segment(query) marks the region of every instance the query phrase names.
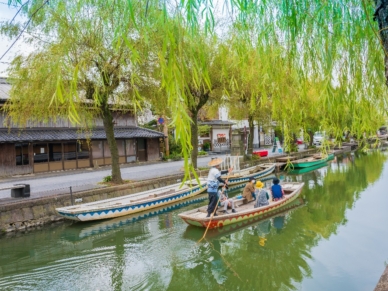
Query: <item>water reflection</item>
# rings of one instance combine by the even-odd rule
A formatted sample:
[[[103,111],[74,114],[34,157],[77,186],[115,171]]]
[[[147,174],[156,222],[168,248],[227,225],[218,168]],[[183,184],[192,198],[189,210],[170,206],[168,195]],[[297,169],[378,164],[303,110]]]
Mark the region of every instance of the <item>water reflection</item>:
[[[313,276],[314,250],[320,250],[322,242],[336,235],[341,227],[346,229],[349,219],[347,213],[354,208],[356,201],[364,201],[366,195],[370,193],[364,190],[379,181],[387,157],[378,153],[364,155],[346,156],[333,161],[326,167],[304,174],[284,175],[283,179],[293,181],[304,181],[306,185],[302,193],[305,205],[294,208],[289,212],[281,213],[262,221],[252,221],[248,224],[237,224],[210,233],[207,241],[198,245],[194,243],[203,235],[203,229],[189,227],[177,216],[179,212],[207,204],[206,195],[203,201],[143,217],[125,217],[121,219],[89,224],[62,224],[23,234],[16,234],[0,239],[0,289],[5,290],[211,290],[299,290],[306,278]],[[388,219],[387,213],[379,213],[379,220]],[[353,236],[348,239],[354,244],[360,237]],[[318,284],[303,290],[319,290]],[[348,285],[343,283],[341,287],[344,291]]]

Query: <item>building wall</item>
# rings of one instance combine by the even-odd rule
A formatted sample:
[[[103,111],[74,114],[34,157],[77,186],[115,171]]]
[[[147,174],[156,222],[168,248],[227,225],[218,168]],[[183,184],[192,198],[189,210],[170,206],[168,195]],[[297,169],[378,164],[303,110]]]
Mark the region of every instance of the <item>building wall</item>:
[[[211,140],[212,146],[212,151],[221,151],[228,150],[230,147],[230,131],[229,126],[228,128],[224,128],[220,129],[214,128],[212,130],[212,142]],[[225,141],[221,142],[219,142],[218,134],[219,135],[224,135],[225,137]]]
[[[15,144],[1,143],[0,144],[0,177],[3,176],[10,176],[20,174],[25,174],[32,173],[33,171],[31,163],[28,164],[30,165],[25,165],[17,166],[16,163],[16,159]],[[31,152],[28,155],[31,156]],[[31,161],[31,157],[30,156],[30,161]]]
[[[159,139],[158,139],[154,138],[156,139],[148,139],[147,142],[147,160],[149,161],[153,161],[160,160],[160,146]]]

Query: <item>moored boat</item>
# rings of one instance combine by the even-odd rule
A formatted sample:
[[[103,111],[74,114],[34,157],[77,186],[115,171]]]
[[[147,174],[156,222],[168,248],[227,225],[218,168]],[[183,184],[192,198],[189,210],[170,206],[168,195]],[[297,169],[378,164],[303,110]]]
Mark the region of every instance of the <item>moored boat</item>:
[[[311,172],[315,171],[316,170],[324,167],[328,165],[327,163],[324,163],[313,166],[304,168],[299,168],[293,169],[287,172],[288,174],[295,175],[305,174]]]
[[[199,178],[199,184],[196,179],[187,181],[183,184],[179,183],[164,187],[137,193],[114,198],[65,207],[55,208],[59,215],[68,219],[80,221],[89,221],[113,218],[136,213],[169,204],[192,197],[201,193],[207,189],[207,181],[203,178]]]
[[[283,207],[297,199],[300,194],[303,187],[304,183],[300,182],[287,182],[282,184],[282,187],[285,193],[285,198],[277,201],[270,201],[269,205],[256,208],[254,207],[254,203],[244,203],[244,199],[235,199],[236,213],[229,213],[225,214],[218,211],[217,216],[207,217],[207,206],[202,207],[184,212],[177,215],[181,217],[187,224],[211,229],[215,228],[222,227],[254,218],[259,217],[268,216],[269,213],[276,212],[278,209]]]
[[[319,155],[315,155],[305,158],[293,161],[291,161],[293,169],[294,168],[301,168],[314,167],[322,164],[322,165],[326,163],[328,161],[333,159],[335,154],[331,153],[326,156]]]
[[[256,166],[247,168],[242,170],[234,171],[229,175],[225,175],[221,177],[225,180],[228,176],[228,185],[232,185],[249,182],[249,181],[252,177],[256,179],[256,180],[266,176],[274,172],[276,165],[275,163],[263,163],[265,164],[260,164]]]

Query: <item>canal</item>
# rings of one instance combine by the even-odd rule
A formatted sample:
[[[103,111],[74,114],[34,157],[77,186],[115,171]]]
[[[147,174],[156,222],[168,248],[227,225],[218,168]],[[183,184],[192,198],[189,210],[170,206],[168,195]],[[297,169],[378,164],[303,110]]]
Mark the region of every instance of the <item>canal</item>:
[[[23,233],[0,236],[0,290],[234,290],[373,290],[388,262],[388,162],[386,153],[373,152],[366,154],[355,154],[338,157],[325,167],[305,173],[281,173],[277,176],[282,180],[306,182],[300,200],[296,201],[292,209],[265,220],[209,232],[206,240],[197,243],[203,233],[202,229],[187,226],[177,215],[181,212],[207,204],[206,195],[199,196],[180,204],[138,215],[91,223],[60,223]],[[230,192],[232,196],[242,192],[238,189]]]

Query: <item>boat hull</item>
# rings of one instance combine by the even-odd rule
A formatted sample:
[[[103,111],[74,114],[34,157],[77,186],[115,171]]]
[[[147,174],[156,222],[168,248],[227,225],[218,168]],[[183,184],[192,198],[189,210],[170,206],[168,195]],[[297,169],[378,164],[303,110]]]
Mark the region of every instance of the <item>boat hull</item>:
[[[144,211],[163,206],[186,199],[190,198],[204,192],[207,188],[206,181],[199,186],[194,187],[188,190],[155,199],[151,199],[136,203],[130,203],[118,206],[110,205],[104,208],[87,210],[86,211],[76,210],[77,208],[81,208],[82,205],[73,206],[61,208],[57,208],[56,210],[59,215],[65,218],[77,221],[90,221],[114,218],[127,215],[133,214]],[[99,203],[113,201],[117,201],[121,198],[115,198],[99,201]],[[129,195],[121,197],[122,198],[128,197],[134,195]],[[87,203],[86,205],[91,203]]]
[[[251,178],[253,178],[257,180],[270,174],[274,172],[275,170],[276,164],[273,164],[264,170],[257,172],[253,173],[249,173],[249,171],[247,171],[246,175],[244,175],[240,177],[232,177],[228,178],[228,185],[233,185],[238,184],[245,183],[249,182]],[[225,178],[227,177],[222,177]]]
[[[212,229],[219,228],[237,223],[242,223],[247,220],[258,219],[264,218],[284,208],[289,204],[296,200],[299,196],[303,186],[302,182],[302,186],[286,197],[286,198],[276,202],[271,203],[270,205],[257,208],[253,208],[253,204],[251,209],[240,212],[223,215],[214,216],[213,218],[200,218],[196,219],[194,216],[183,213],[179,214],[179,215],[187,224],[200,227]]]
[[[320,165],[322,166],[328,161],[334,159],[334,154],[330,154],[325,158],[323,158],[318,160],[302,162],[298,162],[296,161],[292,162],[293,166],[293,168],[297,169],[300,168],[306,168],[320,166]]]

